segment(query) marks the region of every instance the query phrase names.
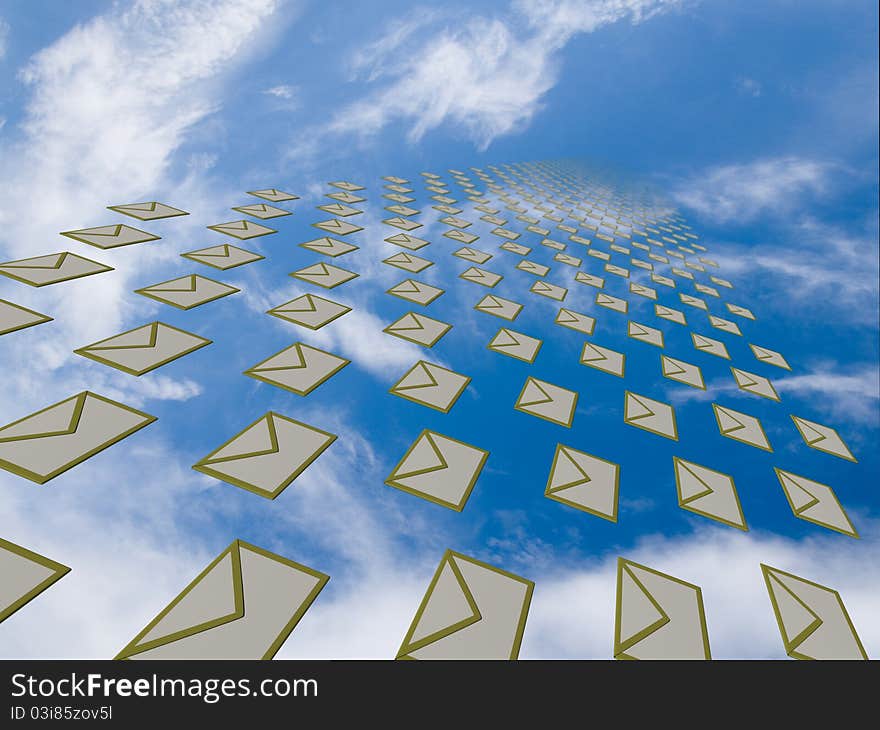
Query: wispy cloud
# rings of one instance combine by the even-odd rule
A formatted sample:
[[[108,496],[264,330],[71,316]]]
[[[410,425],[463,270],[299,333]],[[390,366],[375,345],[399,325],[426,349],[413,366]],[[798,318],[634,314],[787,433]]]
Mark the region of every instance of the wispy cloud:
[[[293,99],[296,93],[296,88],[290,85],[278,85],[265,89],[263,92],[264,94],[276,97],[282,99]]]
[[[840,421],[851,423],[861,423],[875,426],[880,425],[880,370],[876,365],[862,367],[851,372],[836,372],[830,369],[801,375],[794,375],[774,381],[774,385],[779,393],[789,393],[797,397],[805,398],[817,395],[824,396],[817,399],[810,399],[815,406]]]
[[[368,139],[392,123],[401,122],[408,127],[407,138],[413,143],[441,125],[449,125],[485,150],[496,138],[522,130],[542,108],[544,96],[557,83],[560,63],[559,52],[575,35],[591,33],[606,25],[625,20],[637,23],[680,4],[675,0],[518,0],[504,13],[496,15],[451,15],[434,11],[417,13],[392,23],[381,38],[356,51],[350,66],[360,80],[378,85],[366,94],[339,111],[323,134],[356,134]],[[297,145],[294,154],[307,155],[314,152],[315,140],[309,146]]]
[[[805,199],[822,193],[828,187],[833,166],[825,162],[793,156],[789,156],[714,167],[694,175],[679,184],[672,195],[682,206],[719,222],[749,221],[766,214],[785,214],[804,203]]]

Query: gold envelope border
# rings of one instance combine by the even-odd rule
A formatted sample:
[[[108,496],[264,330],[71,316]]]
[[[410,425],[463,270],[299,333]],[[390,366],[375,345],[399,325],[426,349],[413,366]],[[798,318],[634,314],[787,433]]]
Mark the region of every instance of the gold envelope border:
[[[53,573],[5,608],[0,607],[0,623],[30,602],[40,594],[71,571],[71,568],[14,543],[0,537],[0,548],[36,563],[53,571]]]
[[[662,331],[652,327],[629,320],[627,328],[627,337],[641,342],[659,347],[664,349],[664,335]],[[655,333],[659,333],[660,339],[659,344],[655,342],[640,338],[644,336],[633,335],[632,330],[633,326],[650,330],[655,330],[655,332],[649,332],[648,335],[653,337]]]
[[[550,499],[561,503],[580,511],[596,516],[614,523],[618,520],[620,465],[592,454],[558,443],[553,458],[545,489],[544,496]],[[605,514],[563,497],[559,496],[559,493],[579,484],[568,485],[551,490],[551,482],[562,450],[579,453],[601,462],[615,467],[614,486],[614,494],[613,498],[614,508],[612,515]]]
[[[343,218],[347,218],[356,215],[363,214],[363,210],[355,208],[353,206],[341,201],[336,201],[334,202],[316,206],[317,209],[335,216],[339,216]]]
[[[196,274],[188,275],[195,286],[190,290],[179,289],[173,291],[196,291],[198,284],[195,280],[196,277],[222,286],[227,289],[215,295],[198,301],[193,303],[188,306],[182,306],[163,297],[159,294],[155,294],[147,290],[177,281],[186,277],[181,277],[163,282],[161,282],[139,289],[134,290],[134,292],[181,310],[186,311],[241,291],[242,290],[227,284]]]
[[[605,279],[603,278],[587,272],[578,271],[575,275],[574,281],[599,289],[604,289]]]
[[[28,259],[0,263],[0,274],[16,281],[38,288],[106,272],[115,270],[114,268],[71,252],[65,251],[47,255],[59,256],[58,264],[54,267],[38,266],[14,266]],[[4,270],[4,267],[19,268],[60,269],[67,257],[72,257],[89,262],[101,268],[100,269],[62,277],[45,282],[37,283]]]
[[[330,576],[311,568],[283,557],[252,544],[236,539],[192,581],[140,632],[119,653],[114,659],[122,660],[156,647],[170,643],[243,617],[245,612],[240,556],[241,547],[317,578],[319,581],[296,610],[291,618],[261,658],[265,660],[272,659],[329,580]],[[202,579],[225,557],[230,552],[232,556],[233,575],[236,609],[229,614],[191,628],[182,630],[145,644],[134,651],[140,637],[144,636],[194,589]]]
[[[629,303],[627,300],[612,296],[601,292],[597,292],[595,304],[604,308],[624,314],[628,314]],[[614,300],[604,302],[599,300],[602,296]],[[623,305],[622,309],[618,307],[622,304]]]
[[[383,483],[389,486],[458,512],[463,510],[478,480],[490,452],[454,438],[430,430],[425,428],[414,441]],[[443,464],[442,468],[448,467],[432,436],[439,436],[444,439],[483,453],[477,466],[458,503],[449,502],[395,481],[395,474],[404,464],[412,452],[423,438],[427,438],[434,452],[440,459]],[[414,472],[407,473],[405,477],[416,476],[437,470],[437,468],[429,468]]]
[[[167,324],[157,320],[96,342],[74,350],[74,353],[131,375],[138,376],[142,375],[185,356],[208,345],[213,343],[213,341],[191,332]],[[89,351],[93,348],[106,349],[147,349],[155,346],[155,342],[151,345],[140,346],[136,345],[103,348],[99,348],[104,342],[128,334],[147,326],[153,326],[154,331],[151,335],[157,331],[159,326],[167,328],[201,341],[187,348],[141,370],[135,370]]]
[[[594,332],[597,319],[589,315],[565,308],[561,307],[554,320],[554,323],[567,328],[587,335],[592,336]],[[576,325],[580,322],[563,322],[559,320],[563,312],[568,312],[579,317],[583,317],[590,320],[589,330],[584,330],[577,326]]]
[[[781,486],[783,492],[794,516],[808,522],[856,539],[860,539],[860,536],[845,510],[834,489],[829,485],[821,483],[803,476],[774,467],[774,471]],[[813,482],[827,488],[829,490],[831,497],[836,503],[847,522],[850,525],[851,531],[846,531],[801,514],[796,510],[783,481],[783,475],[785,475],[792,481],[803,479]],[[812,506],[820,500],[815,502],[802,508],[802,510]],[[810,493],[807,489],[799,484],[797,484],[798,487]]]
[[[711,659],[710,647],[701,588],[696,585],[646,566],[619,556],[618,562],[615,610],[614,644],[613,653],[615,659],[636,660],[624,652],[670,621],[665,611],[632,572],[628,571],[631,578],[661,613],[666,617],[665,621],[655,623],[630,637],[626,642],[620,642],[620,634],[622,599],[621,591],[623,572],[626,566],[630,565],[655,575],[695,590],[701,627],[705,659]]]
[[[730,365],[730,369],[734,380],[739,390],[776,402],[780,402],[781,400],[771,380],[764,376],[748,372]],[[766,380],[774,396],[767,395],[751,390],[740,384],[736,376],[737,371],[750,377]]]
[[[331,234],[340,236],[344,236],[364,230],[364,228],[343,220],[336,218],[332,218],[326,221],[313,222],[312,226]],[[340,225],[333,227],[329,225],[335,222]],[[341,231],[340,228],[347,228],[347,230]]]
[[[673,462],[677,494],[679,507],[686,510],[743,531],[748,531],[747,521],[743,512],[737,489],[732,476],[696,463],[688,461],[677,456],[673,456]],[[679,468],[680,466],[702,483],[702,479],[688,467],[693,466],[723,477],[729,480],[734,496],[742,525],[692,507],[690,502],[701,497],[706,496],[705,492],[691,497],[687,503],[682,498],[680,474]],[[716,490],[710,489],[709,494]]]
[[[289,276],[329,290],[337,287],[359,277],[358,273],[344,269],[331,264],[326,264],[320,261],[310,266],[321,265],[326,269],[332,268],[337,271],[343,272],[349,276],[329,285],[313,281],[310,277],[314,274],[302,274],[303,270],[309,268],[308,266],[290,273]]]
[[[338,437],[336,435],[305,423],[292,419],[273,411],[269,411],[262,416],[239,431],[191,467],[195,470],[218,479],[224,482],[271,500],[275,499],[323,453]],[[273,419],[280,419],[327,437],[326,443],[320,447],[270,492],[257,486],[231,476],[222,472],[212,469],[208,463],[214,455],[234,442],[242,434],[265,419],[269,427],[270,441],[275,450],[270,453],[277,453],[279,449]],[[236,459],[257,456],[256,453],[239,455]]]
[[[625,389],[624,396],[624,423],[643,430],[675,441],[679,440],[676,417],[674,407],[670,404],[662,402],[641,394],[634,393]],[[669,408],[672,413],[672,417],[673,435],[671,436],[654,428],[650,428],[627,419],[626,412],[626,405],[630,397],[637,400],[642,399],[651,400]],[[655,411],[651,411],[651,415],[656,415]]]
[[[694,364],[672,358],[664,354],[661,354],[661,375],[666,378],[685,385],[703,390],[706,390],[705,380],[700,367]],[[671,375],[664,372],[663,363],[668,360],[673,363],[681,362],[694,368],[697,370],[700,380],[700,385],[696,385],[676,377],[677,373]]]
[[[749,343],[749,346],[755,359],[759,362],[791,371],[792,369],[783,355],[777,351],[773,351],[768,348]],[[768,359],[759,357],[755,350],[756,347],[762,350],[772,352],[774,356],[778,356],[785,365],[780,365],[772,362]]]
[[[509,329],[505,327],[501,327],[490,340],[487,344],[487,349],[494,352],[531,364],[535,361],[544,342],[537,338]],[[518,336],[527,337],[537,341],[537,345],[535,348],[531,358],[525,358],[502,349],[503,346],[493,345],[492,343],[502,332],[512,333]],[[518,346],[524,343],[517,341]]]
[[[405,279],[389,289],[385,293],[425,307],[430,304],[446,291],[435,286],[412,279]],[[392,291],[409,282],[415,284],[419,287],[427,287],[437,292],[432,294],[431,298],[424,302],[418,300],[404,295],[398,292]]]
[[[348,358],[343,358],[333,353],[328,352],[302,342],[296,342],[272,355],[244,371],[243,374],[265,383],[302,396],[306,396],[332,377],[351,362]],[[298,348],[303,361],[305,362],[305,358],[302,354],[301,345],[324,354],[329,355],[342,361],[338,365],[322,378],[303,391],[284,385],[261,375],[254,371],[273,358],[293,348]],[[272,370],[279,370],[298,369],[290,367],[279,367]]]
[[[534,587],[534,582],[504,570],[447,548],[432,578],[397,654],[396,659],[415,659],[408,654],[428,644],[438,641],[482,619],[481,615],[454,559],[460,559],[526,585],[526,591],[510,654],[509,660],[514,660],[518,658]],[[419,642],[411,643],[410,640],[426,608],[447,560],[474,613],[474,616],[454,624],[439,632],[433,634]]]
[[[728,438],[758,449],[772,453],[773,451],[772,447],[760,421],[757,417],[723,406],[719,406],[717,403],[712,403],[713,413],[721,436]],[[768,446],[757,445],[743,439],[735,437],[723,432],[718,413],[719,408],[754,419],[758,425],[759,430]]]
[[[413,273],[419,273],[434,265],[434,262],[406,252],[397,252],[391,256],[382,260],[382,262],[408,272]],[[392,261],[393,257],[405,256],[410,259],[409,264],[403,264],[399,262]]]
[[[247,215],[251,216],[260,220],[267,220],[291,215],[293,211],[290,211],[263,203],[255,203],[231,208],[231,210]],[[263,213],[268,213],[265,215],[258,215],[252,210],[260,205],[264,206]],[[271,211],[264,210],[271,207]]]
[[[579,397],[579,393],[548,382],[540,380],[531,376],[527,376],[526,380],[514,404],[514,409],[527,414],[570,429],[573,420]],[[567,422],[560,421],[526,410],[526,406],[521,406],[520,402],[530,381],[535,381],[536,387],[547,396],[547,392],[537,383],[544,383],[555,387],[574,395],[574,397]],[[554,399],[550,398],[551,403]]]
[[[267,310],[266,314],[277,317],[282,320],[290,322],[314,331],[318,330],[330,323],[350,312],[353,311],[351,307],[317,295],[316,294],[306,293],[289,301]],[[284,315],[288,313],[278,311],[303,297],[307,298],[314,304],[315,299],[331,304],[338,307],[343,309],[315,326],[298,321]],[[317,311],[316,307],[311,311]]]
[[[469,245],[473,243],[480,238],[479,236],[460,229],[451,229],[446,231],[442,234],[443,236],[464,244]]]
[[[833,452],[809,442],[800,425],[799,420],[809,421],[798,416],[790,415],[790,416],[804,443],[810,448],[854,463],[858,463],[856,458],[852,454],[851,450],[835,428],[814,422],[812,422],[832,432],[839,440],[850,456],[842,455]]]
[[[656,303],[654,309],[654,313],[657,318],[672,322],[683,326],[687,326],[687,319],[685,313],[675,309]],[[662,314],[657,310],[661,307],[673,314]],[[679,315],[682,321],[677,321],[679,320],[672,317]]]
[[[494,272],[481,269],[475,266],[472,266],[459,274],[458,278],[490,288],[494,288],[499,283],[503,280],[503,276]],[[480,278],[486,278],[485,275],[490,275],[497,278],[490,284],[467,277],[465,274],[472,271],[476,271],[480,273]]]
[[[299,196],[281,191],[276,188],[269,188],[256,191],[248,191],[246,193],[274,203],[300,199]],[[274,191],[269,195],[264,194],[268,191]]]
[[[424,347],[431,348],[451,329],[453,325],[441,321],[416,312],[410,311],[385,327],[382,331],[388,334]],[[414,316],[417,320],[426,319],[438,324],[443,325],[443,329],[430,342],[426,343],[392,330],[392,328],[408,315]]]
[[[553,300],[561,302],[564,301],[568,293],[568,289],[552,283],[539,279],[534,282],[529,289],[530,292]],[[542,291],[537,289],[538,285],[543,285],[548,288]],[[557,292],[562,292],[561,296],[557,296]]]
[[[626,354],[596,344],[591,342],[585,342],[584,347],[582,348],[579,360],[580,364],[590,367],[596,370],[622,378],[625,377],[626,367]],[[588,346],[599,348],[615,354],[621,355],[621,373],[606,368],[600,367],[590,361],[584,361],[584,354]],[[603,359],[607,360],[607,356]]]
[[[0,336],[8,334],[51,321],[53,321],[53,317],[41,313],[23,306],[4,299],[0,299],[0,304],[5,304],[15,309],[38,317],[39,319],[12,327],[4,330],[0,330]]]
[[[731,360],[731,358],[724,342],[710,338],[704,335],[698,335],[697,333],[691,332],[692,343],[696,351],[722,358],[722,359]],[[699,347],[696,343],[696,337],[700,337],[711,342],[712,343],[711,347],[715,348],[720,344],[723,349],[723,353],[719,353],[705,348],[706,347]]]
[[[261,224],[242,219],[237,221],[230,221],[223,223],[206,226],[209,229],[230,236],[239,240],[246,240],[274,233],[277,233],[277,231]],[[222,228],[236,223],[241,223],[245,224],[245,232],[252,225],[266,230],[248,235],[238,235]]]
[[[404,375],[389,389],[389,393],[418,404],[448,414],[473,378],[449,369],[424,360],[420,360],[404,373]],[[434,368],[450,373],[464,379],[463,383],[451,398],[446,408],[439,407],[395,390],[400,383],[405,380],[407,376],[415,370],[420,365],[429,365]],[[427,368],[423,368],[433,380],[433,376]],[[433,387],[431,386],[420,386],[423,387]]]
[[[819,618],[817,623],[813,623],[798,635],[792,638],[788,637],[780,610],[770,582],[770,573],[777,573],[831,593],[836,597],[840,609],[850,629],[862,656],[867,661],[868,656],[860,639],[838,591],[834,589],[768,565],[761,562],[760,566],[781,637],[787,654],[793,658],[801,660],[810,660],[814,658],[797,651],[797,647],[817,629],[822,625],[823,621]],[[784,589],[811,614],[816,615],[802,600],[783,584]]]
[[[299,244],[299,246],[306,249],[329,257],[334,258],[359,250],[358,246],[346,242],[329,236],[325,236]],[[322,246],[318,245],[318,241],[331,241],[331,246]],[[333,251],[340,248],[343,250],[338,250],[334,253]]]
[[[523,309],[523,305],[516,302],[499,297],[496,295],[486,294],[474,307],[475,310],[489,314],[498,317],[507,321],[514,321]],[[489,296],[493,298],[515,306],[515,312],[509,317],[489,310],[485,307],[484,303]],[[491,309],[496,309],[496,307],[492,307]],[[499,306],[497,309],[501,309]]]
[[[415,251],[430,245],[430,242],[416,236],[411,236],[405,232],[400,234],[395,234],[384,239],[384,241],[408,250]],[[404,239],[401,237],[407,237]]]
[[[158,220],[189,215],[189,213],[168,204],[162,203],[158,201],[143,201],[145,202],[118,205],[114,206],[107,206],[107,209],[143,221]],[[132,206],[139,206],[141,205],[153,205],[151,206],[161,205],[174,211],[158,216],[145,217],[126,209]]]
[[[143,238],[141,238],[120,244],[105,246],[101,246],[93,241],[87,240],[83,235],[79,235],[103,226],[97,226],[85,229],[78,229],[64,232],[60,232],[60,235],[94,247],[103,250],[113,249],[145,242],[149,242],[162,239],[161,237],[125,224],[111,224],[116,226],[116,231],[113,235],[107,234],[98,234],[92,233],[88,235],[99,236],[104,235],[110,238],[114,238],[119,235],[122,229],[126,228],[137,233],[142,234]],[[181,213],[181,215],[188,215],[188,213]]]
[[[483,265],[493,257],[492,254],[482,251],[465,247],[457,250],[452,255],[478,265]],[[462,253],[467,249],[469,253]]]
[[[213,248],[218,248],[219,246],[215,246],[183,253],[182,252],[181,257],[224,271],[265,259],[265,257],[257,253],[240,248],[231,244],[219,244],[227,250],[225,257],[218,254],[203,253]],[[203,259],[208,258],[227,258],[231,249],[247,254],[249,258],[225,267],[224,267]]]
[[[83,391],[75,395],[57,402],[4,426],[0,430],[0,442],[5,440],[1,433],[7,428],[18,424],[32,417],[43,413],[70,400],[79,399],[70,422],[77,421],[81,416],[86,397],[90,396],[124,410],[142,417],[144,421],[113,437],[63,465],[46,475],[42,475],[20,467],[11,462],[0,458],[0,468],[39,484],[43,484],[83,462],[112,445],[120,441],[157,420],[154,416],[90,391]],[[43,434],[28,434],[26,438],[34,438],[47,437],[49,433]]]

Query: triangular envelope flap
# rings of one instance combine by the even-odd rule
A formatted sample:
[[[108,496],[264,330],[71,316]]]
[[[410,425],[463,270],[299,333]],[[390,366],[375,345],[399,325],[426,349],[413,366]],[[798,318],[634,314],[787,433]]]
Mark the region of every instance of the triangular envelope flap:
[[[447,464],[438,449],[433,434],[425,433],[416,442],[404,461],[392,476],[394,478],[401,478],[419,472],[447,467]]]
[[[585,343],[582,358],[582,360],[591,362],[607,360],[608,358],[607,354],[597,346],[590,343]]]
[[[775,353],[760,346],[752,345],[755,355],[757,359],[766,359],[774,357]]]
[[[385,239],[386,241],[394,243],[409,243],[412,241],[412,237],[407,234],[403,233],[401,234],[396,234]]]
[[[230,246],[228,243],[206,248],[194,251],[189,255],[228,257],[235,248]]]
[[[155,211],[158,204],[154,201],[152,202],[147,202],[117,206],[118,208],[138,211],[149,212]]]
[[[308,347],[298,343],[278,353],[265,362],[251,369],[257,372],[264,369],[287,368],[302,368],[307,367],[307,357]]]
[[[578,314],[564,308],[561,308],[557,316],[557,321],[564,323],[575,323],[579,321],[579,316]]]
[[[314,265],[301,269],[298,273],[301,275],[322,276],[331,274],[326,264],[320,262]]]
[[[520,400],[521,405],[536,405],[542,403],[548,403],[554,400],[533,378],[529,378],[526,384]]]
[[[768,575],[768,581],[781,619],[782,629],[787,643],[791,642],[817,621],[818,617],[797,597],[798,581],[771,571]]]
[[[492,347],[501,347],[518,346],[523,344],[512,331],[502,328],[495,337],[492,342]]]
[[[412,256],[403,252],[401,252],[391,256],[386,260],[389,262],[409,264],[412,264],[414,260]]]
[[[56,268],[61,265],[63,257],[70,256],[65,252],[60,253],[40,256],[0,264],[0,267],[23,268]]]
[[[686,373],[686,368],[683,366],[684,364],[671,358],[664,357],[662,362],[663,366],[663,375],[676,375]]]
[[[237,587],[240,591],[240,573],[236,569],[235,563],[239,559],[236,545],[230,550],[180,598],[178,602],[144,635],[139,638],[135,647],[161,640],[183,631],[187,631],[225,618],[227,621],[242,617],[244,608],[237,600]]]
[[[462,274],[462,277],[475,278],[483,278],[484,272],[474,267],[471,267]]]
[[[123,228],[128,228],[120,223],[115,225],[109,225],[77,230],[70,232],[75,234],[117,236]],[[137,208],[134,206],[119,206],[120,208],[124,208],[138,210],[149,210],[151,209]]]
[[[420,283],[410,279],[402,282],[393,288],[392,291],[398,292],[415,293],[419,293],[421,290]]]
[[[733,374],[739,386],[744,387],[752,387],[760,385],[759,377],[745,372],[736,368],[732,368]]]
[[[678,460],[676,464],[679,478],[679,488],[681,500],[685,501],[706,495],[713,492],[713,483],[719,479],[719,475],[711,472],[697,465]]]
[[[742,429],[746,427],[742,420],[733,415],[727,410],[721,407],[717,407],[717,416],[721,430],[725,432]]]
[[[397,388],[411,388],[437,386],[437,382],[430,369],[430,365],[424,362],[420,362],[407,374]]]
[[[58,434],[73,433],[77,424],[75,420],[80,405],[87,396],[85,392],[72,397],[50,407],[44,411],[27,417],[19,423],[0,429],[0,441],[18,438],[34,434]]]
[[[668,616],[657,607],[643,587],[636,581],[638,568],[626,563],[621,573],[620,591],[619,634],[620,643],[624,644],[634,636],[660,621],[668,620]]]
[[[830,437],[830,434],[823,432],[820,425],[807,421],[798,417],[793,417],[801,430],[804,438],[808,444],[812,444]]]
[[[791,501],[793,508],[796,512],[817,501],[817,497],[809,491],[807,487],[809,482],[800,477],[797,481],[792,475],[780,471],[780,479],[785,490]],[[800,479],[808,483],[802,485]]]
[[[587,472],[586,465],[580,465],[577,453],[568,449],[563,448],[559,450],[559,455],[554,469],[550,487],[551,491],[564,489],[579,484],[590,482],[591,478]]]
[[[155,345],[157,331],[161,325],[157,321],[135,329],[131,331],[103,340],[83,349],[111,349],[125,347],[149,347]]]
[[[311,294],[306,294],[282,305],[272,310],[282,312],[286,311],[299,312],[317,312],[318,302]]]
[[[270,413],[248,427],[231,442],[214,453],[204,461],[208,463],[216,460],[255,455],[259,453],[274,453],[278,448],[277,441],[271,424],[272,414]]]
[[[415,314],[410,312],[404,315],[401,319],[394,323],[391,329],[395,331],[400,330],[421,330],[425,329],[423,321]]]
[[[480,307],[487,308],[503,308],[503,303],[492,295],[487,295],[479,305]]]
[[[649,416],[656,416],[656,411],[651,408],[647,399],[638,397],[630,393],[631,394],[627,394],[626,409],[626,418],[633,420]]]
[[[474,609],[473,597],[467,587],[454,572],[452,565],[454,558],[450,557],[445,562],[426,602],[410,639],[411,643],[421,641],[443,631],[456,624],[478,617]]]
[[[146,291],[196,291],[199,279],[198,275],[191,275],[147,287]]]

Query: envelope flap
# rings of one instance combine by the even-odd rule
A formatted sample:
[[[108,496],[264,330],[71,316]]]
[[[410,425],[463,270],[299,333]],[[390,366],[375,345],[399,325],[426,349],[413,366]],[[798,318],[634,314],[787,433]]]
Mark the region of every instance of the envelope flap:
[[[627,397],[625,405],[625,418],[628,420],[637,420],[656,415],[656,411],[649,405],[650,401],[643,397],[637,396],[631,393],[627,393]]]
[[[419,293],[421,289],[418,282],[410,279],[400,283],[391,290],[395,292],[415,293]]]
[[[518,346],[522,344],[518,338],[516,333],[510,330],[503,328],[501,328],[491,342],[492,347],[507,347]]]
[[[188,292],[196,292],[198,280],[197,275],[191,275],[147,287],[142,291],[161,291]]]
[[[389,330],[394,332],[401,331],[420,331],[425,329],[424,324],[417,314],[411,312],[406,314],[399,320],[389,327]]]
[[[559,312],[557,317],[557,321],[563,323],[575,323],[579,321],[578,314],[564,308],[561,308]]]
[[[306,368],[308,364],[304,349],[310,349],[301,343],[297,343],[274,355],[267,360],[252,368],[247,372],[258,372],[276,370],[299,369]]]
[[[240,618],[244,615],[244,600],[239,547],[237,540],[219,556],[182,591],[117,657],[121,659],[221,625]]]
[[[714,475],[716,479],[718,475],[697,465],[676,459],[675,463],[678,480],[678,487],[682,503],[686,503],[708,495],[714,492],[710,482]]]
[[[818,497],[809,491],[808,484],[803,483],[807,481],[786,472],[779,470],[777,473],[782,486],[789,498],[794,512],[798,513],[816,504],[820,501]]]
[[[520,399],[520,406],[530,406],[553,402],[553,398],[547,393],[535,379],[530,377],[527,381]]]
[[[640,580],[637,573],[639,567],[621,560],[619,571],[617,637],[615,654],[621,653],[669,622],[670,618]]]
[[[677,375],[686,373],[686,370],[680,362],[668,357],[663,356],[662,361],[664,375]]]
[[[100,341],[82,349],[90,351],[95,350],[151,348],[156,346],[158,335],[159,322],[154,322]]]
[[[0,264],[1,268],[28,268],[57,269],[61,268],[65,260],[70,254],[67,252],[60,252],[60,253],[41,256]]]
[[[400,651],[399,656],[408,654],[426,645],[443,638],[482,619],[480,612],[472,594],[451,554],[447,554],[431,583]]]
[[[85,404],[89,392],[83,392],[72,397],[62,401],[0,429],[0,443],[36,438],[67,435],[76,433]]]
[[[201,461],[200,464],[210,464],[277,453],[279,449],[277,434],[273,413],[269,412]]]
[[[795,648],[808,636],[821,626],[822,620],[796,593],[798,581],[788,576],[762,565],[777,617],[779,625],[787,652]]]
[[[581,359],[588,362],[608,360],[607,354],[604,352],[597,346],[588,342],[584,344],[584,348]]]
[[[427,363],[423,362],[419,362],[406,374],[404,378],[394,389],[399,390],[413,389],[437,386],[438,382],[431,372]]]
[[[448,468],[448,463],[437,445],[436,437],[431,432],[425,431],[410,449],[389,479],[398,479],[415,476]]]
[[[298,273],[312,276],[330,276],[330,271],[325,263],[321,262],[318,263],[300,270]]]
[[[822,432],[819,425],[805,420],[795,416],[792,417],[796,425],[801,432],[806,443],[810,445],[820,442],[828,438],[828,434]]]
[[[559,449],[548,491],[552,493],[591,482],[591,478],[577,460],[577,453],[563,447]]]
[[[484,299],[479,305],[482,308],[502,308],[504,304],[495,297],[491,295],[487,295]]]
[[[728,433],[746,428],[745,424],[728,410],[720,406],[716,406],[716,414],[718,419],[720,430],[724,433]]]
[[[317,303],[315,298],[310,294],[306,294],[278,307],[273,311],[285,312],[283,311],[298,312],[317,312]]]

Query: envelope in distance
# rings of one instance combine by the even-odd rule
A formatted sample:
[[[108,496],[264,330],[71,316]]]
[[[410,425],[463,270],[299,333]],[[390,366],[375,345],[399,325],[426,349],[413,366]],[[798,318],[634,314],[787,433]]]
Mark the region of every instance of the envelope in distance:
[[[263,203],[253,204],[230,208],[234,211],[260,219],[269,219],[291,215],[290,211]]]
[[[320,262],[289,273],[290,276],[327,289],[332,289],[353,279],[359,276],[357,273],[340,268],[331,264]]]
[[[417,438],[385,481],[388,485],[457,511],[462,511],[490,452],[426,429]]]
[[[243,240],[271,234],[278,231],[248,220],[240,220],[226,223],[218,224],[206,227],[212,230]]]
[[[418,362],[391,388],[389,392],[400,397],[442,412],[448,413],[467,386],[471,378],[435,364],[423,361]]]
[[[139,376],[206,346],[213,341],[160,322],[153,322],[75,350],[75,353],[135,376]]]
[[[425,306],[431,303],[444,293],[444,290],[422,282],[411,279],[407,279],[390,288],[386,293],[420,305]]]
[[[193,469],[269,499],[275,499],[285,489],[337,439],[335,435],[270,411],[195,464]]]
[[[787,655],[797,659],[854,660],[868,660],[867,655],[839,594],[836,590],[762,563],[761,568]]]
[[[48,481],[155,421],[156,417],[88,391],[84,391],[0,428],[0,467],[6,470],[40,484]]]
[[[317,222],[311,225],[332,234],[344,236],[364,229],[361,227],[343,220],[334,218],[326,221]]]
[[[334,258],[359,249],[358,247],[340,240],[329,237],[323,237],[299,244],[303,248]]]
[[[340,317],[351,311],[351,307],[311,294],[305,294],[286,303],[268,310],[267,314],[295,323],[313,330],[317,330]]]
[[[488,343],[488,349],[528,363],[533,363],[542,345],[542,340],[502,327]]]
[[[264,382],[271,384],[302,396],[307,395],[351,362],[346,359],[302,343],[296,343],[245,371],[244,374]]]
[[[534,586],[534,582],[453,551],[447,549],[398,651],[397,659],[431,659],[512,660],[518,657]]]
[[[190,215],[187,212],[173,207],[169,205],[153,201],[148,202],[136,203],[112,206],[107,209],[145,221],[181,216]]]
[[[518,303],[493,295],[486,295],[476,304],[474,308],[479,311],[496,316],[509,321],[515,320],[524,306]]]
[[[109,249],[141,243],[160,240],[159,236],[122,224],[118,224],[61,232],[60,235],[103,249]]]
[[[227,244],[204,248],[181,254],[182,257],[222,270],[226,270],[264,259],[263,256],[250,251]]]
[[[272,659],[330,578],[325,574],[237,539],[203,571],[117,655],[115,659]]]
[[[12,615],[69,572],[70,568],[25,548],[0,538],[0,596],[0,623]]]
[[[596,321],[593,317],[561,307],[555,319],[555,323],[567,328],[572,329],[587,335],[592,335],[593,333]]]
[[[711,658],[701,590],[698,586],[623,558],[618,558],[617,599],[614,635],[614,655],[616,659],[694,660]]]
[[[236,288],[214,280],[193,274],[135,290],[139,294],[183,310],[188,310],[240,291]]]
[[[253,191],[248,191],[248,194],[273,202],[281,202],[299,199],[299,196],[282,191],[275,188],[270,188]]]
[[[14,261],[0,263],[0,274],[17,281],[36,287],[40,287],[101,273],[112,271],[113,268],[69,252],[52,254]]]

